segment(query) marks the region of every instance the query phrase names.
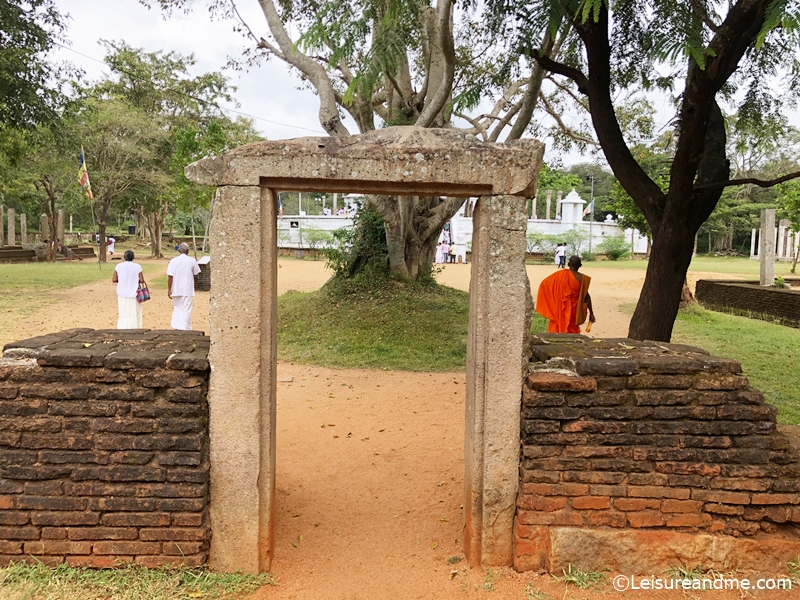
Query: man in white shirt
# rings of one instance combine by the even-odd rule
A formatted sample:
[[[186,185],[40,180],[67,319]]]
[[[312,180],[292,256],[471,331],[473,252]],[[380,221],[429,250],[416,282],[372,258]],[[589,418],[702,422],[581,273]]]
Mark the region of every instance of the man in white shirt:
[[[197,279],[200,269],[196,260],[188,255],[189,247],[185,242],[179,245],[180,254],[171,260],[167,268],[168,282],[168,297],[172,300],[174,308],[171,323],[171,327],[178,330],[191,330],[191,314]]]

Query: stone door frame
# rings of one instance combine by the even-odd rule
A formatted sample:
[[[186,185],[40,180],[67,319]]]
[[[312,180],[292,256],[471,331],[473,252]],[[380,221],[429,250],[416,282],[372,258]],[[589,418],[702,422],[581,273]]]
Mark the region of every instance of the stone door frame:
[[[213,264],[209,318],[211,342],[209,388],[211,567],[223,571],[265,572],[270,569],[275,547],[275,472],[277,320],[277,190],[480,197],[474,209],[466,386],[464,508],[464,551],[471,565],[512,565],[513,553],[513,525],[519,481],[521,393],[532,304],[525,265],[526,197],[534,193],[544,146],[532,140],[513,146],[486,144],[450,132],[410,128],[391,128],[345,139],[315,138],[254,144],[188,166],[189,179],[218,187],[210,236]]]

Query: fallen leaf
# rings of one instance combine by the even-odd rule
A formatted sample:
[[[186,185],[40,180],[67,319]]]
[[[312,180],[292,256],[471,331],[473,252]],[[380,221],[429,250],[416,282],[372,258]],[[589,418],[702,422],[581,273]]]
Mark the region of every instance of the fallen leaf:
[[[386,430],[384,429],[380,429],[379,432],[383,432]]]
[[[202,592],[197,590],[186,590],[186,595],[191,598],[198,598],[202,597]]]
[[[451,570],[449,577],[450,580],[454,579],[458,574],[459,576],[459,571],[457,570]]]
[[[85,343],[84,342],[83,347],[87,348],[92,346],[94,344],[90,343]]]
[[[431,545],[432,550],[433,549],[436,549],[438,547],[438,543],[437,542],[433,542]]]
[[[304,535],[302,534],[300,534],[298,538],[298,540],[302,542],[303,540],[304,542]]]
[[[444,522],[448,522],[448,519],[445,517],[443,517],[439,519],[441,520],[439,521]]]

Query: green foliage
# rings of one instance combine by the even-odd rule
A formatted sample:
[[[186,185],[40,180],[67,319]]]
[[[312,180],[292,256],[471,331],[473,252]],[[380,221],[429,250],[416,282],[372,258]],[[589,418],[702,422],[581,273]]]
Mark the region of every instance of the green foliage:
[[[567,584],[571,584],[581,589],[599,586],[607,582],[607,578],[603,573],[595,571],[584,572],[578,568],[573,568],[570,564],[567,569],[562,569],[562,577],[554,576],[554,580]]]
[[[567,243],[568,257],[574,255],[583,256],[582,248],[588,241],[588,234],[580,230],[573,229],[557,234],[549,235],[534,231],[528,232],[526,236],[527,244],[526,252],[531,253],[542,253],[548,261],[554,260],[555,253],[557,245],[561,243]]]
[[[618,236],[609,236],[596,248],[605,254],[609,260],[615,261],[629,257],[631,253],[631,247],[630,242],[626,240],[626,236],[622,234]]]
[[[278,346],[280,359],[341,368],[377,368],[422,371],[443,371],[463,369],[465,364],[469,298],[467,293],[447,287],[406,282],[402,283],[385,279],[377,280],[366,270],[355,278],[334,280],[319,292],[285,294],[278,299]]]
[[[385,279],[389,274],[388,261],[387,257],[388,251],[383,219],[377,212],[361,209],[356,212],[353,226],[339,229],[333,232],[331,243],[325,250],[328,266],[333,270],[335,279],[352,278],[364,271],[368,271],[371,275],[380,279]]]
[[[189,569],[173,568],[149,569],[135,565],[114,569],[96,569],[75,568],[62,564],[52,567],[39,562],[32,565],[21,563],[14,564],[0,571],[0,588],[11,593],[13,597],[54,600],[71,600],[75,598],[107,598],[111,600],[138,600],[144,598],[155,600],[182,600],[188,597],[207,598],[211,600],[234,600],[251,594],[263,585],[278,585],[270,573],[251,575],[240,573],[214,573],[202,568]]]
[[[300,241],[303,247],[313,251],[318,254],[320,249],[324,248],[334,240],[332,233],[314,225],[304,225],[299,230]]]
[[[555,170],[550,168],[547,164],[543,164],[539,176],[537,187],[539,198],[544,198],[544,194],[547,190],[562,191],[566,194],[573,188],[579,188],[583,185],[583,181],[581,177],[572,173]]]
[[[775,278],[775,281],[774,286],[780,288],[784,288],[785,286],[785,279],[781,276]]]
[[[43,121],[52,121],[57,117],[56,108],[64,101],[58,89],[59,80],[63,74],[62,69],[47,60],[46,55],[58,42],[63,41],[61,37],[65,27],[65,18],[58,12],[55,0],[3,0],[0,4],[0,124],[28,127]]]

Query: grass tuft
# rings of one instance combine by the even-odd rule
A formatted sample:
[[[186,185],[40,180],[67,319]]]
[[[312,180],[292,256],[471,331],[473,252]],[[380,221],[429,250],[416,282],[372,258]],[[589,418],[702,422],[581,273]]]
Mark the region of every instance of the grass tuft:
[[[563,576],[554,576],[554,580],[567,584],[571,584],[581,589],[600,586],[607,582],[607,578],[603,573],[595,571],[584,572],[577,568],[574,569],[570,564],[567,569],[562,569]]]
[[[16,563],[0,571],[0,595],[11,600],[67,600],[95,598],[107,600],[184,600],[188,598],[200,598],[216,600],[233,600],[252,594],[262,585],[278,585],[271,574],[248,575],[241,573],[214,573],[202,568],[193,569],[169,568],[150,569],[135,565],[103,570],[70,567],[64,564],[52,568],[40,562],[34,564]]]
[[[535,586],[533,582],[529,582],[524,586],[523,593],[526,600],[552,600],[552,596],[539,589]]]

